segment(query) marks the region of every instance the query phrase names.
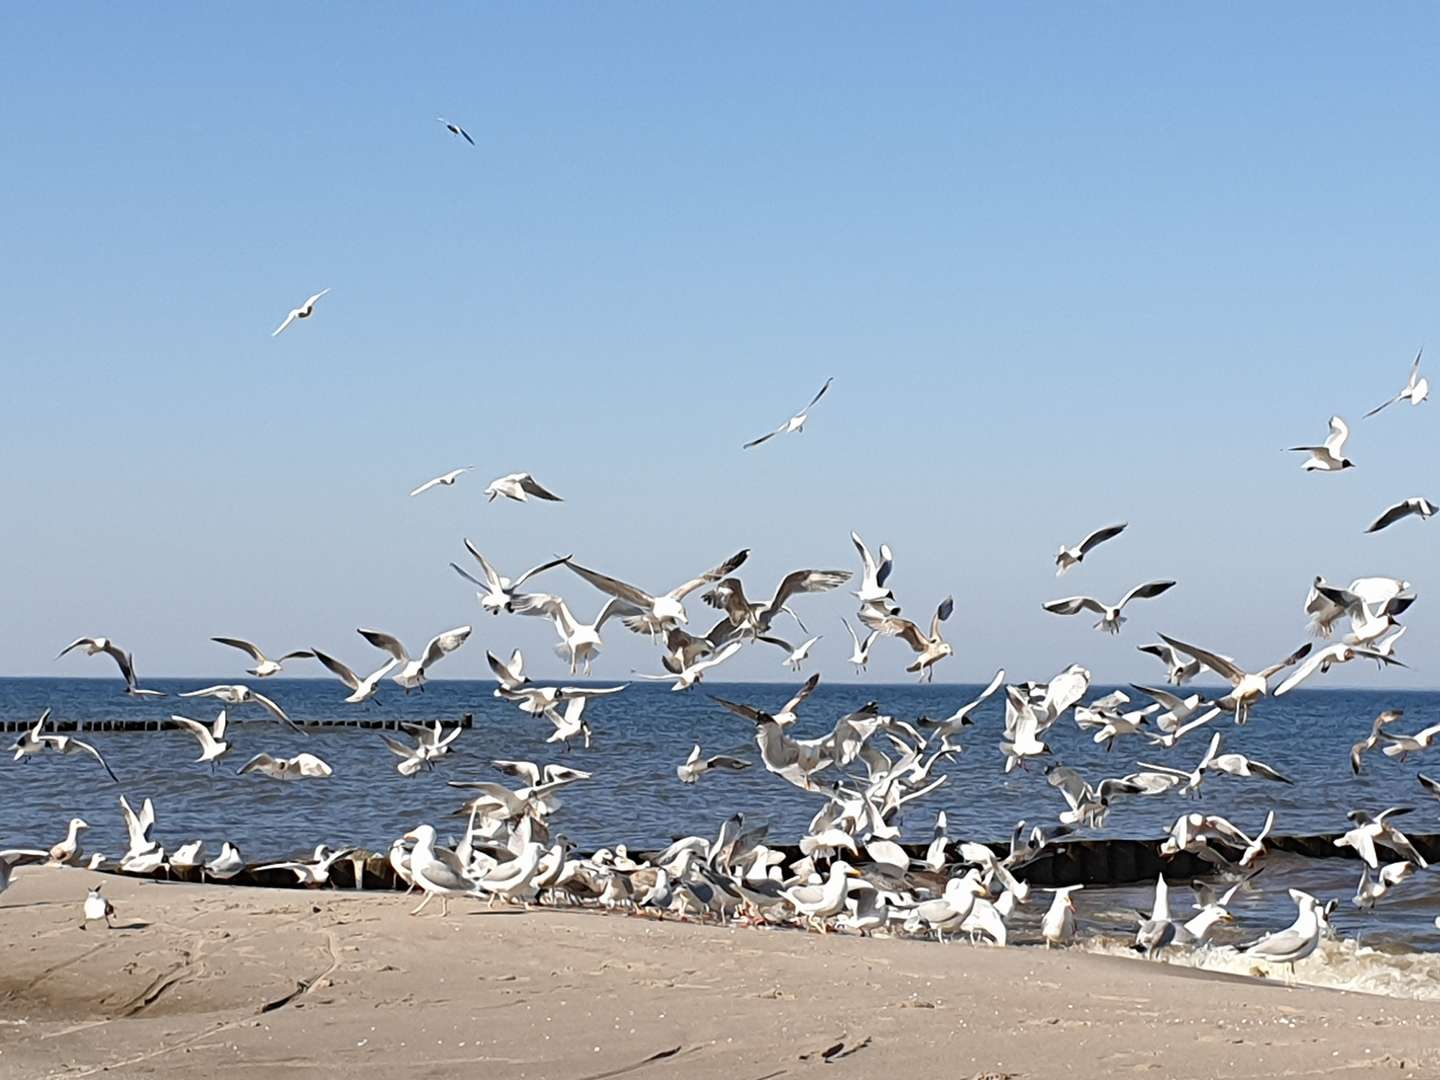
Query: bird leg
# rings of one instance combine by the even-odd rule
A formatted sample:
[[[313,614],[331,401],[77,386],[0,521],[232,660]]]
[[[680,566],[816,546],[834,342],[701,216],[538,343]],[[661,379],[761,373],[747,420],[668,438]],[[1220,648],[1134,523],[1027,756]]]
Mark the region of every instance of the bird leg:
[[[427,905],[433,894],[427,891],[421,903],[409,913],[412,915],[418,915],[423,908]]]

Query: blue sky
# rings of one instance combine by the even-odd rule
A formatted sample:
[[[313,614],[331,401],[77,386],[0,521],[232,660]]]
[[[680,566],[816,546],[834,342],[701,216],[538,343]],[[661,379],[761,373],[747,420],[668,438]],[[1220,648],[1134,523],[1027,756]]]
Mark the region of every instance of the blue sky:
[[[1375,538],[1360,531],[1389,502],[1420,493],[1437,500],[1437,403],[1359,418],[1402,385],[1415,348],[1435,339],[1437,122],[1433,7],[1401,4],[1364,17],[1339,5],[1148,7],[531,5],[482,8],[91,6],[11,11],[0,51],[6,393],[0,399],[0,552],[6,557],[0,672],[91,675],[84,661],[51,659],[76,634],[110,634],[135,651],[142,674],[226,674],[235,663],[208,635],[248,635],[274,651],[315,644],[361,665],[371,654],[352,628],[378,625],[414,642],[469,620],[477,638],[436,674],[479,675],[485,648],[526,647],[539,671],[559,674],[540,620],[490,620],[448,568],[467,535],[510,572],[557,551],[660,590],[748,545],[747,583],[760,593],[797,565],[853,567],[849,529],[895,547],[898,598],[917,618],[954,593],[948,681],[1046,677],[1074,659],[1109,681],[1157,673],[1133,648],[1159,629],[1263,665],[1304,640],[1301,604],[1312,575],[1401,574],[1421,589],[1394,685],[1435,685],[1436,621],[1427,598],[1440,524],[1409,521]],[[1113,599],[1140,579],[1169,576],[1181,586],[1136,609],[1118,642],[1038,606],[1075,590]],[[1319,439],[1332,411],[1353,421],[1352,473],[1309,477],[1279,447]],[[847,600],[802,601],[826,676],[845,677]],[[486,479],[527,468],[567,498],[558,507],[482,503]],[[1056,546],[1121,517],[1131,531],[1057,584],[1050,561]],[[837,380],[805,432],[742,454],[738,445],[797,410],[828,375]],[[656,669],[647,645],[615,629],[597,675]],[[472,463],[479,480],[409,501],[419,480]],[[286,310],[330,286],[316,319],[270,339]],[[742,654],[727,677],[781,678],[776,653]],[[601,598],[565,575],[548,581],[588,616]],[[903,647],[877,647],[872,679],[902,678]],[[465,123],[479,147],[452,140],[435,116]],[[1328,683],[1374,683],[1356,664]]]

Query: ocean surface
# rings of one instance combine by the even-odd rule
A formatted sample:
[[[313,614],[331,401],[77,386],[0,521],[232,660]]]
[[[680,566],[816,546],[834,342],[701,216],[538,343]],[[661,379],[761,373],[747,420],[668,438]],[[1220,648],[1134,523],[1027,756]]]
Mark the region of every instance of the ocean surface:
[[[337,681],[280,678],[250,681],[300,721],[351,716],[356,709],[424,724],[474,713],[474,722],[434,771],[403,778],[376,730],[346,729],[296,736],[255,706],[231,710],[233,751],[215,772],[194,762],[199,744],[184,731],[87,734],[120,778],[117,786],[88,757],[47,755],[1,764],[0,846],[48,846],[61,838],[72,815],[89,821],[84,849],[119,855],[126,844],[117,796],[155,800],[158,840],[168,849],[191,839],[235,842],[249,861],[293,856],[323,843],[380,849],[420,822],[432,822],[443,837],[464,829],[454,815],[465,795],[446,786],[447,780],[490,780],[521,786],[492,767],[495,758],[560,761],[595,775],[564,790],[551,826],[585,848],[620,843],[643,849],[692,833],[710,835],[735,811],[770,824],[772,838],[790,841],[803,832],[821,800],[763,771],[748,723],[715,705],[711,693],[776,711],[792,693],[789,684],[706,683],[687,693],[671,693],[666,685],[635,683],[614,697],[592,699],[586,715],[594,732],[593,747],[566,752],[544,742],[551,725],[495,698],[489,681],[431,681],[422,694],[386,687],[378,704],[347,706]],[[1294,785],[1210,775],[1198,803],[1176,795],[1118,800],[1100,836],[1159,838],[1180,813],[1195,809],[1222,814],[1253,835],[1273,807],[1277,834],[1342,833],[1348,810],[1414,806],[1400,826],[1415,835],[1440,832],[1440,803],[1418,785],[1416,772],[1440,774],[1440,748],[1402,763],[1372,751],[1360,776],[1351,775],[1347,753],[1384,708],[1405,708],[1404,732],[1440,722],[1440,692],[1308,690],[1263,702],[1243,728],[1224,717],[1166,751],[1129,736],[1108,753],[1067,716],[1048,735],[1055,759],[1078,769],[1091,783],[1131,771],[1138,760],[1192,769],[1214,730],[1224,733],[1224,747],[1262,760],[1293,780]],[[950,836],[988,841],[1008,838],[1015,821],[1052,822],[1066,805],[1037,766],[1005,776],[998,744],[1003,724],[1003,693],[978,709],[944,787],[905,807],[905,838],[927,840],[937,811],[947,811]],[[1343,900],[1337,922],[1344,935],[1387,950],[1440,950],[1440,878],[1418,873],[1366,916],[1350,905],[1361,866],[1354,860],[1316,860],[1276,855],[1269,859],[1258,890],[1235,905],[1237,917],[1252,932],[1287,923],[1295,910],[1285,891],[1291,885]],[[27,720],[49,706],[57,719],[166,718],[173,712],[209,722],[220,703],[172,695],[224,679],[147,681],[173,696],[159,701],[130,700],[113,679],[0,679],[0,720]],[[896,718],[943,717],[973,698],[982,687],[823,683],[800,712],[795,737],[821,736],[844,713],[872,699]],[[330,779],[284,782],[235,772],[255,752],[292,755],[302,750],[317,754],[335,769]],[[694,787],[679,783],[674,770],[697,741],[705,754],[734,753],[757,763],[748,771],[709,773]],[[1080,906],[1100,919],[1150,905],[1146,889],[1094,889]],[[1190,901],[1180,888],[1176,908]]]

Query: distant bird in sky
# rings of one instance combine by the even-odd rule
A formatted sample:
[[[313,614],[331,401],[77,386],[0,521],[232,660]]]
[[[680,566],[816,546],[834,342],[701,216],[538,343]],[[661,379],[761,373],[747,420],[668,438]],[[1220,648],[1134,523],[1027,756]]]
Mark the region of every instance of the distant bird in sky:
[[[532,496],[545,501],[563,501],[560,496],[556,495],[544,487],[528,472],[504,475],[491,482],[484,490],[490,502],[500,496],[516,501],[528,501],[528,497]]]
[[[894,593],[886,584],[893,567],[893,555],[888,545],[882,543],[879,549],[880,559],[878,563],[858,533],[852,530],[851,539],[862,560],[862,584],[854,594],[863,606],[871,606],[881,609],[881,614],[898,614],[900,609],[894,602]]]
[[[1344,456],[1344,446],[1350,435],[1349,425],[1338,415],[1331,417],[1329,424],[1329,434],[1320,446],[1299,446],[1287,448],[1287,452],[1305,452],[1310,455],[1302,465],[1304,471],[1314,471],[1335,472],[1353,467],[1354,463]]]
[[[463,127],[442,117],[436,117],[437,122],[441,122],[453,136],[460,137],[472,146],[476,145],[473,139]]]
[[[1127,521],[1097,529],[1084,538],[1079,544],[1072,547],[1062,546],[1054,559],[1057,567],[1056,576],[1062,576],[1070,569],[1082,562],[1088,553],[1101,544],[1120,535],[1127,527]]]
[[[1087,596],[1076,596],[1043,603],[1042,608],[1050,613],[1065,616],[1077,614],[1080,610],[1089,610],[1100,615],[1101,619],[1094,624],[1094,628],[1110,634],[1118,634],[1125,620],[1121,612],[1131,600],[1156,598],[1177,584],[1172,580],[1148,582],[1138,585],[1127,592],[1118,603],[1112,606]]]
[[[410,491],[409,495],[413,497],[437,486],[453,486],[460,476],[476,467],[472,465],[455,469],[427,481]]]
[[[794,432],[803,432],[804,425],[808,418],[808,413],[824,395],[833,381],[833,377],[828,379],[804,409],[793,416],[775,430],[744,444],[741,448],[748,449],[757,446],[778,435]]]
[[[865,671],[868,667],[870,650],[879,634],[879,630],[871,630],[862,641],[857,635],[846,619],[841,618],[852,640],[852,653],[848,662],[856,666],[857,674]]]
[[[290,326],[296,319],[307,319],[313,314],[318,301],[331,290],[327,288],[308,298],[305,303],[291,311],[279,327],[272,333],[272,337],[277,336]]]
[[[1163,643],[1152,643],[1136,647],[1139,651],[1155,656],[1167,666],[1167,681],[1172,685],[1181,686],[1197,676],[1204,668],[1203,663],[1195,659],[1186,660],[1172,647]]]
[[[1439,507],[1422,497],[1415,497],[1404,500],[1389,507],[1366,529],[1366,533],[1374,533],[1382,530],[1409,516],[1417,516],[1424,520],[1434,515]]]
[[[283,655],[277,660],[272,660],[266,657],[258,646],[244,639],[225,637],[212,637],[211,641],[241,650],[251,656],[256,665],[253,669],[247,669],[247,673],[258,678],[266,678],[278,674],[282,669],[284,662],[292,659],[313,658],[313,653],[307,650],[292,651]]]
[[[1428,380],[1419,374],[1423,347],[1416,356],[1405,388],[1393,398],[1388,400],[1366,414],[1365,419],[1374,416],[1390,405],[1402,401],[1407,401],[1413,405],[1418,405],[1428,398],[1429,386]]]

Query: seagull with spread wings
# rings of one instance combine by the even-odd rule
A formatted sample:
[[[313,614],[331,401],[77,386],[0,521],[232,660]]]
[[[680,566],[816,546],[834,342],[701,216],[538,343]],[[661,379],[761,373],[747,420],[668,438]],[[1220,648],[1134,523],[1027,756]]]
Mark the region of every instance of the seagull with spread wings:
[[[1350,435],[1349,425],[1340,416],[1331,416],[1329,423],[1329,433],[1323,443],[1317,446],[1299,446],[1287,448],[1287,452],[1306,452],[1309,456],[1301,468],[1306,471],[1338,472],[1353,467],[1354,463],[1344,456],[1344,446]]]
[[[592,623],[582,623],[572,614],[564,599],[548,595],[528,594],[518,599],[514,610],[519,614],[548,613],[561,639],[555,648],[556,654],[569,660],[572,677],[583,664],[583,674],[589,677],[592,661],[602,650],[601,627],[612,617],[637,615],[642,613],[634,606],[612,595]]]
[[[1378,650],[1344,643],[1334,643],[1314,653],[1275,689],[1274,696],[1278,697],[1286,694],[1317,672],[1326,673],[1333,666],[1349,662],[1362,657],[1376,660],[1382,665],[1406,666],[1399,660]]]
[[[910,673],[920,672],[921,681],[933,681],[934,665],[953,654],[953,647],[941,637],[942,624],[950,617],[954,606],[953,597],[947,597],[937,608],[932,620],[930,632],[926,634],[911,620],[895,615],[886,615],[870,607],[862,608],[859,618],[868,629],[880,631],[883,635],[899,637],[919,655],[906,669]]]
[[[1382,530],[1409,516],[1416,516],[1425,521],[1437,513],[1437,506],[1423,497],[1412,497],[1390,506],[1366,528],[1366,533],[1374,533]]]
[[[304,729],[295,724],[278,704],[263,694],[255,691],[243,684],[221,684],[179,694],[181,698],[211,697],[230,705],[258,704],[276,718],[298,733],[307,734]]]
[[[515,501],[526,502],[531,495],[540,500],[558,502],[564,500],[543,486],[528,471],[500,476],[491,482],[484,490],[488,501],[492,502],[498,497],[502,496]]]
[[[546,613],[538,606],[540,601],[550,599],[544,594],[526,595],[517,591],[526,580],[544,571],[566,562],[568,556],[554,558],[531,568],[514,580],[501,576],[487,558],[466,538],[463,544],[481,566],[484,580],[478,579],[452,561],[451,568],[464,579],[480,587],[483,591],[475,595],[483,609],[493,614],[503,612],[516,612],[522,601],[530,601],[524,605],[525,610],[519,613],[537,615]]]
[[[769,601],[752,601],[746,596],[742,582],[736,577],[724,578],[702,595],[702,600],[708,605],[724,612],[736,628],[757,635],[768,633],[775,618],[782,612],[790,614],[804,631],[804,624],[787,605],[794,595],[830,591],[846,583],[853,575],[851,571],[803,569],[791,572],[784,577]]]
[[[455,469],[426,481],[409,492],[411,498],[438,486],[453,486],[462,474],[475,469],[473,465]]]
[[[1407,383],[1400,393],[1364,415],[1365,419],[1374,416],[1390,405],[1404,400],[1417,406],[1427,399],[1429,392],[1429,384],[1427,379],[1420,375],[1422,348],[1417,354],[1412,366]]]
[[[355,672],[342,662],[318,649],[313,649],[315,658],[335,675],[351,690],[351,694],[342,700],[349,704],[360,704],[368,701],[376,696],[383,680],[400,662],[392,656],[385,664],[362,679]]]
[[[289,327],[296,319],[306,319],[312,316],[319,300],[331,290],[327,288],[310,297],[301,305],[290,312],[280,326],[272,333],[272,337],[277,336]]]
[[[715,769],[724,769],[732,771],[740,771],[751,767],[751,762],[731,755],[716,755],[706,758],[701,758],[701,746],[696,742],[684,763],[676,767],[676,773],[682,783],[695,784],[705,772]]]
[[[1310,654],[1313,645],[1307,642],[1283,660],[1256,673],[1246,672],[1233,661],[1218,654],[1185,643],[1161,634],[1162,640],[1176,649],[1199,660],[1232,685],[1232,691],[1214,702],[1225,711],[1233,711],[1237,725],[1245,723],[1253,705],[1269,693],[1269,681],[1276,674],[1298,663]]]
[[[1076,614],[1083,610],[1088,610],[1100,615],[1101,619],[1094,624],[1095,629],[1112,634],[1118,634],[1125,620],[1121,612],[1131,600],[1156,598],[1177,584],[1174,580],[1153,581],[1138,585],[1127,592],[1118,603],[1112,606],[1088,596],[1075,596],[1042,603],[1043,609],[1053,614],[1067,616]]]
[[[1120,535],[1127,528],[1128,522],[1122,522],[1097,529],[1084,538],[1081,542],[1073,547],[1061,546],[1055,558],[1057,568],[1056,576],[1062,576],[1069,570],[1082,562],[1087,554],[1101,544]]]
[[[1167,667],[1167,682],[1178,687],[1193,679],[1205,668],[1200,661],[1192,659],[1187,660],[1170,646],[1163,643],[1151,643],[1137,647],[1137,650],[1157,657]]]
[[[567,558],[562,560],[567,567],[600,591],[623,600],[638,609],[641,614],[626,617],[623,621],[632,631],[656,634],[689,621],[682,602],[685,596],[704,585],[717,581],[731,574],[743,564],[749,555],[749,549],[743,549],[721,564],[677,586],[669,592],[656,596],[629,584],[577,564]]]
[[[257,678],[271,677],[281,672],[284,663],[292,659],[313,658],[313,653],[308,650],[299,650],[286,653],[277,660],[271,660],[254,644],[244,639],[225,637],[212,637],[211,641],[246,652],[255,662],[255,667],[245,672]]]
[[[474,140],[462,126],[443,117],[436,117],[436,121],[442,123],[449,132],[456,137],[462,138],[473,147],[475,144]]]
[[[879,549],[880,561],[876,560],[858,533],[852,531],[851,539],[862,560],[862,584],[854,594],[862,606],[880,609],[882,614],[898,614],[900,609],[894,602],[893,591],[886,586],[886,582],[893,568],[893,555],[888,545],[882,543]]]
[[[90,657],[104,652],[115,661],[125,681],[127,695],[142,698],[167,696],[162,692],[139,687],[132,654],[122,649],[111,639],[102,636],[77,638],[58,653],[56,659],[60,658],[77,648],[82,650]]]
[[[432,638],[418,659],[411,658],[402,643],[394,636],[375,629],[360,628],[356,631],[372,645],[390,654],[399,666],[399,670],[390,675],[391,679],[403,688],[407,694],[413,689],[423,689],[429,668],[462,646],[471,634],[471,627],[467,625],[448,630]]]
[[[776,429],[762,436],[743,444],[743,449],[749,449],[759,445],[778,435],[796,432],[803,432],[804,425],[808,418],[808,413],[824,395],[833,381],[833,377],[828,379],[807,406]]]

